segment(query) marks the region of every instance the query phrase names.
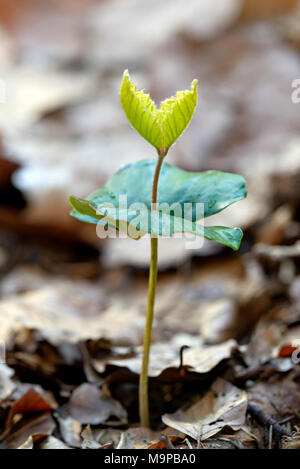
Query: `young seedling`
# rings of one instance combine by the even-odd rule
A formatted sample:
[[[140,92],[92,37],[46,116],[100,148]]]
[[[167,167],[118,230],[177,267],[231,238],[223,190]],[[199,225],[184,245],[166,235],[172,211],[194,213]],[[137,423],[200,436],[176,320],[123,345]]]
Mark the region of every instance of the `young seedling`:
[[[97,224],[101,228],[122,232],[134,239],[138,239],[146,234],[150,234],[151,252],[146,320],[143,343],[143,355],[139,386],[139,408],[141,424],[146,427],[150,426],[148,395],[148,370],[155,297],[157,279],[158,237],[180,233],[189,232],[223,244],[235,250],[239,248],[243,234],[240,228],[231,228],[220,226],[204,226],[197,223],[199,220],[217,213],[246,196],[245,179],[239,175],[214,171],[195,173],[187,172],[165,163],[164,159],[172,145],[189,125],[197,105],[197,80],[192,81],[190,90],[177,92],[176,96],[163,101],[159,110],[147,94],[138,90],[125,70],[120,92],[121,105],[129,121],[139,134],[154,146],[157,152],[157,160],[143,160],[123,167],[103,186],[84,200],[71,195],[69,199],[73,208],[71,215],[84,222]],[[127,202],[124,206],[124,196]],[[199,205],[203,210],[198,210]]]

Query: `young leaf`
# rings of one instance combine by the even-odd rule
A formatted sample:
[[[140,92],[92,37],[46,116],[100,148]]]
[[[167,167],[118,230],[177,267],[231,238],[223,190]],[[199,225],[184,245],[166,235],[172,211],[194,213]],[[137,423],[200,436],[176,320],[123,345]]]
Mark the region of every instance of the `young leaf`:
[[[238,249],[243,235],[239,228],[230,228],[219,226],[203,226],[196,223],[201,219],[218,213],[233,203],[243,199],[246,195],[245,181],[243,177],[235,174],[212,171],[193,173],[187,172],[166,163],[162,165],[158,195],[157,224],[153,220],[153,209],[151,212],[151,185],[155,168],[155,160],[143,160],[126,166],[119,171],[101,188],[90,195],[86,200],[71,196],[69,200],[74,210],[70,214],[83,222],[107,224],[127,233],[131,237],[138,239],[146,233],[150,233],[154,236],[165,236],[180,232],[191,232],[230,247],[234,250]],[[120,196],[126,196],[126,207],[120,205]],[[179,209],[179,213],[171,209],[175,204]],[[141,211],[137,204],[142,204],[145,210]],[[200,204],[202,210],[197,211],[197,204]],[[186,211],[186,204],[190,204],[190,210]]]
[[[176,93],[176,97],[172,97],[162,102],[159,110],[148,94],[136,90],[136,85],[133,84],[127,70],[124,73],[120,93],[120,98],[123,109],[131,125],[150,143],[164,156],[170,147],[178,138],[188,126],[195,110],[197,102],[197,80],[193,80],[190,90],[182,91]]]

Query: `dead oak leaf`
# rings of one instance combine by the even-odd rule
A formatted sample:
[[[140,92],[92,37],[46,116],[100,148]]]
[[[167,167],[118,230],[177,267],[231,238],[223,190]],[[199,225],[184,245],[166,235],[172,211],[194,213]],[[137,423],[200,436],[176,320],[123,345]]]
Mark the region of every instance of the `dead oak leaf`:
[[[117,446],[117,449],[145,449],[158,441],[160,436],[161,432],[155,432],[149,429],[141,427],[135,427],[129,429],[122,433],[120,440]]]
[[[222,361],[230,358],[233,351],[237,348],[237,344],[235,340],[231,339],[223,343],[214,345],[192,347],[184,351],[184,364],[192,371],[196,373],[203,374],[208,373],[214,369]],[[179,346],[174,337],[171,342],[154,343],[151,348],[150,361],[148,375],[153,378],[161,375],[167,368],[179,368]],[[132,372],[136,374],[140,373],[142,357],[142,347],[135,347],[136,356],[122,359],[109,359],[105,361],[105,365],[112,365],[120,367],[126,367]],[[96,360],[92,361],[98,373],[103,371],[103,361]]]
[[[11,432],[9,436],[5,441],[5,447],[8,449],[17,449],[19,448],[30,449],[30,446],[35,444],[42,440],[47,436],[51,435],[55,429],[56,425],[50,413],[46,412],[27,419],[23,419],[15,425]]]
[[[72,449],[60,440],[55,437],[51,436],[49,436],[41,443],[39,448],[42,449],[48,449],[46,450],[53,449],[55,450],[60,449]]]
[[[81,434],[82,439],[83,439],[81,447],[83,448],[81,449],[99,449],[101,445],[95,438],[91,428],[90,425],[87,425],[87,427],[85,427]]]
[[[123,424],[127,422],[127,413],[120,403],[109,396],[103,394],[97,386],[88,383],[84,383],[74,390],[68,404],[68,411],[70,416],[81,424],[85,424],[96,425],[108,423],[110,417],[114,417],[114,421],[109,423],[114,423]]]
[[[12,424],[14,417],[18,414],[24,415],[32,413],[47,412],[53,410],[53,405],[46,401],[44,397],[42,397],[34,388],[29,388],[29,390],[19,399],[13,404],[9,412],[8,417],[6,423],[6,428],[8,431]]]
[[[61,435],[65,443],[70,446],[76,448],[81,448],[81,440],[80,436],[81,430],[81,424],[76,420],[71,417],[62,418],[58,414],[56,417],[58,421]]]
[[[34,445],[33,439],[31,435],[30,435],[26,441],[17,448],[18,449],[24,450],[33,449]]]
[[[160,440],[155,443],[151,444],[148,448],[149,449],[169,449],[168,444],[170,445],[174,445],[172,444],[175,443],[183,439],[179,436],[167,436],[164,434],[162,434]]]
[[[10,297],[0,301],[0,340],[9,345],[13,343],[16,333],[25,328],[38,331],[39,335],[55,346],[67,343],[75,344],[90,339],[97,340],[102,337],[118,343],[129,345],[138,343],[142,334],[143,322],[143,316],[134,304],[129,308],[124,306],[124,300],[110,298],[105,288],[101,288],[97,285],[82,281],[64,281],[59,284],[45,286],[39,289]],[[140,317],[137,326],[133,327],[138,314]]]
[[[225,427],[229,427],[233,430],[239,430],[243,424],[245,420],[247,405],[247,396],[246,392],[239,389],[219,377],[213,384],[211,388],[206,395],[186,411],[180,410],[172,414],[167,414],[163,415],[162,419],[165,424],[188,435],[198,441],[203,441],[216,434]]]

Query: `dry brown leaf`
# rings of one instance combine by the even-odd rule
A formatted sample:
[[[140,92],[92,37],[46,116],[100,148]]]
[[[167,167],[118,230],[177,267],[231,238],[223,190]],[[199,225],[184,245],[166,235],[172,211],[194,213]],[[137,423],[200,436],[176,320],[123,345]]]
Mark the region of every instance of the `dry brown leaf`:
[[[273,356],[280,356],[279,351],[285,346],[290,346],[292,351],[298,350],[300,347],[300,325],[292,327],[287,327],[282,335],[279,346],[273,350]]]
[[[182,440],[182,437],[178,436],[171,436],[173,435],[167,436],[164,431],[162,434],[160,440],[155,443],[151,444],[148,448],[149,449],[171,449],[167,447],[169,442],[172,444]]]
[[[31,387],[20,399],[13,404],[10,410],[6,423],[6,429],[10,428],[15,415],[20,414],[22,415],[39,412],[45,412],[53,410],[53,405],[46,401],[44,397],[43,397]]]
[[[142,316],[142,311],[138,312],[135,305],[126,309],[120,298],[109,305],[109,297],[99,285],[92,285],[87,282],[67,282],[42,288],[36,291],[14,296],[0,302],[0,314],[3,319],[0,325],[0,339],[9,344],[16,332],[24,328],[38,330],[43,338],[55,345],[62,343],[75,343],[91,339],[98,339],[102,337],[113,340],[130,343],[139,343],[142,335],[143,322],[139,323],[133,328],[131,323],[138,315]]]
[[[42,449],[48,449],[46,450],[53,449],[73,449],[71,448],[65,444],[60,440],[52,436],[49,436],[41,443],[39,448]]]
[[[33,439],[31,435],[30,435],[26,441],[17,448],[20,449],[33,449],[34,445]]]
[[[185,332],[192,334],[197,334],[208,343],[219,343],[232,338],[240,338],[265,310],[268,297],[266,293],[266,280],[261,268],[257,263],[248,259],[243,261],[236,259],[235,262],[219,260],[205,269],[195,270],[187,283],[184,278],[171,279],[163,284],[159,283],[157,292],[155,322],[161,328],[176,332],[182,331],[182,318],[184,318]],[[170,310],[173,314],[168,314]]]
[[[173,414],[167,414],[163,415],[162,419],[165,424],[188,435],[198,441],[203,441],[214,435],[227,426],[233,430],[239,430],[244,423],[247,406],[247,394],[224,380],[218,377],[207,394],[195,404],[186,411],[180,410]]]
[[[122,433],[120,440],[117,446],[117,449],[145,449],[156,442],[157,442],[162,432],[155,432],[149,429],[141,427],[136,428],[131,428]]]
[[[81,447],[83,448],[81,449],[100,449],[98,448],[102,445],[97,441],[95,440],[94,435],[89,424],[84,429],[81,434],[82,439],[83,439]]]
[[[57,419],[59,423],[60,432],[63,438],[64,442],[68,445],[72,447],[77,448],[81,447],[81,441],[80,437],[81,429],[81,424],[76,420],[71,417],[62,418],[62,417],[57,416]]]
[[[300,407],[300,396],[299,383],[294,379],[294,372],[292,371],[285,376],[271,382],[266,382],[262,381],[257,383],[248,389],[248,395],[249,401],[259,406],[264,412],[267,415],[275,417],[277,415],[279,420],[295,414]]]
[[[119,442],[122,431],[114,428],[91,429],[90,425],[87,425],[82,432],[81,436],[83,440],[81,446],[82,449],[98,449],[111,448],[115,448]]]
[[[231,357],[232,351],[238,346],[235,340],[229,340],[219,345],[191,347],[184,351],[183,365],[189,367],[191,371],[198,373],[208,373],[218,365],[222,361]],[[150,356],[149,377],[158,377],[162,372],[168,368],[178,368],[180,364],[179,361],[179,351],[181,345],[186,345],[185,339],[185,335],[179,335],[182,341],[180,345],[177,335],[168,343],[154,343],[151,348]],[[125,367],[136,374],[140,373],[142,353],[142,347],[136,348],[136,354],[133,358],[113,360],[108,358],[105,362],[94,359],[94,365],[99,371],[103,371],[103,363],[121,367]]]
[[[78,387],[72,394],[67,406],[70,416],[82,424],[88,424],[95,425],[108,423],[111,416],[115,418],[114,423],[119,425],[127,422],[127,414],[125,410],[119,402],[102,393],[97,386],[85,383]]]
[[[11,433],[7,439],[5,440],[5,444],[8,449],[14,449],[22,447],[25,444],[30,445],[30,436],[35,444],[47,436],[51,435],[56,427],[56,425],[49,412],[44,413],[29,419],[22,420],[13,428]]]
[[[42,385],[23,382],[18,382],[17,380],[16,385],[16,386],[11,397],[11,401],[18,401],[23,398],[28,391],[34,391],[52,408],[50,409],[55,409],[58,405],[56,401],[52,392],[51,391],[47,391],[41,386]]]
[[[15,333],[24,327],[39,331],[41,336],[55,345],[68,342],[75,343],[91,339],[105,338],[118,345],[137,345],[142,342],[145,314],[145,300],[146,290],[140,288],[134,295],[125,288],[112,295],[105,285],[81,281],[72,282],[56,278],[51,284],[33,291],[13,296],[0,301],[0,314],[3,319],[0,325],[0,340],[4,340],[9,345]],[[221,342],[237,335],[253,321],[252,314],[240,313],[236,305],[239,300],[246,309],[248,300],[264,288],[260,276],[252,273],[242,276],[243,268],[240,261],[236,261],[235,265],[230,267],[228,262],[219,264],[211,268],[209,275],[204,276],[195,272],[193,280],[188,286],[179,279],[170,278],[157,289],[156,311],[153,329],[153,342],[169,340],[170,334],[174,335],[182,330],[182,318],[185,317],[185,332],[198,337],[201,344],[201,337],[210,343]]]
[[[245,353],[244,358],[249,368],[255,369],[261,367],[265,364],[270,362],[278,368],[278,370],[287,371],[293,368],[293,364],[292,360],[288,358],[292,353],[292,351],[298,348],[300,335],[300,327],[298,324],[299,315],[296,308],[285,305],[281,308],[273,308],[268,314],[263,316],[257,324],[251,336],[249,344]],[[286,348],[285,354],[280,352]],[[287,353],[290,346],[290,354]]]
[[[115,448],[117,445],[120,439],[122,432],[122,430],[115,428],[104,428],[106,429],[95,430],[96,435],[95,439],[101,443],[101,445],[106,445],[110,444],[111,445]]]

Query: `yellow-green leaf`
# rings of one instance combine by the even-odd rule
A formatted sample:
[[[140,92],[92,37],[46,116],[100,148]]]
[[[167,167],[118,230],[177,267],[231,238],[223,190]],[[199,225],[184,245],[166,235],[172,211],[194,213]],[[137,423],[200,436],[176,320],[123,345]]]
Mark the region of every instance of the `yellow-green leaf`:
[[[124,72],[120,95],[121,104],[128,119],[132,126],[150,143],[164,156],[170,147],[178,138],[188,126],[195,110],[197,102],[197,80],[193,80],[190,90],[176,92],[176,97],[172,97],[162,102],[159,110],[151,99],[150,96],[142,91],[137,91],[136,86],[131,80],[127,70]]]

